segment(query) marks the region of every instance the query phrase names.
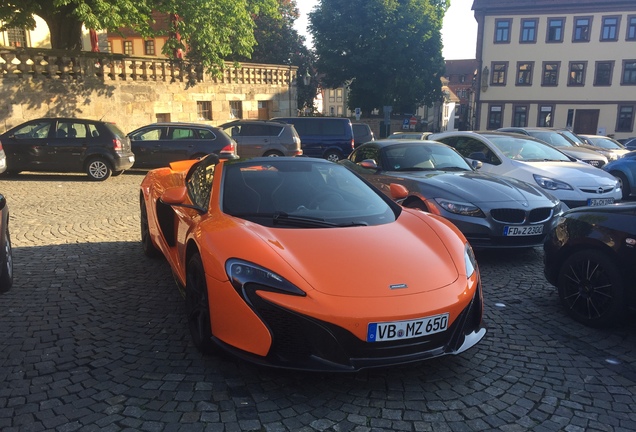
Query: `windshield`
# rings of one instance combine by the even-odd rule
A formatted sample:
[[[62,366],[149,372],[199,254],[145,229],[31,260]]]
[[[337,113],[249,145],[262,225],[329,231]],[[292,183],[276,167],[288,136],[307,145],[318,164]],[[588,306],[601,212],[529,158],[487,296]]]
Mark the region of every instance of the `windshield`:
[[[387,171],[416,171],[420,170],[467,171],[472,171],[472,169],[465,159],[454,150],[448,146],[432,143],[423,142],[419,143],[400,144],[388,146],[383,149],[382,161],[382,165],[385,166]]]
[[[608,149],[624,149],[624,147],[619,143],[609,138],[605,138],[601,137],[599,138],[589,138],[593,145],[597,147],[600,147]]]
[[[559,132],[564,135],[573,142],[577,144],[583,145],[585,143],[579,136],[568,130],[563,130]]]
[[[573,147],[573,144],[566,138],[557,132],[555,131],[529,131],[530,135],[553,146],[558,147]]]
[[[521,137],[490,135],[485,135],[504,155],[512,159],[527,161],[571,161],[568,157],[559,151],[543,143]]]
[[[399,213],[399,207],[379,193],[345,167],[319,159],[303,158],[259,158],[250,160],[225,163],[223,171],[224,175],[222,189],[222,208],[225,213],[264,225],[285,228],[324,228],[352,226],[378,225],[394,221]]]

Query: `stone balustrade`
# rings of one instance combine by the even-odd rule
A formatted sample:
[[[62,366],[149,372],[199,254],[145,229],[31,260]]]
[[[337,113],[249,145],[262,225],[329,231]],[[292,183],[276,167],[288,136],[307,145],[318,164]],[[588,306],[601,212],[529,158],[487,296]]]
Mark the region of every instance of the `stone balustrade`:
[[[203,72],[202,68],[186,61],[177,61],[156,57],[133,57],[119,54],[84,52],[74,52],[59,50],[0,47],[0,79],[49,79],[72,80],[96,79],[104,81],[128,81],[199,82],[288,86],[296,76],[297,68],[293,66],[244,63],[237,67],[229,62],[217,77]]]

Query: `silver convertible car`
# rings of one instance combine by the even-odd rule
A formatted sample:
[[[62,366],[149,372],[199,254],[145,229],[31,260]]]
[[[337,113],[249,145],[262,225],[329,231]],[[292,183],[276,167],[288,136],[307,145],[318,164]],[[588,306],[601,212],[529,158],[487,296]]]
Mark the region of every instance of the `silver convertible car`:
[[[560,201],[539,187],[516,179],[477,172],[457,151],[446,145],[431,141],[391,140],[381,140],[361,145],[345,160],[339,162],[358,174],[383,192],[406,207],[415,208],[442,216],[454,223],[462,232],[474,248],[507,248],[540,246],[563,212]],[[475,162],[476,167],[482,162]]]

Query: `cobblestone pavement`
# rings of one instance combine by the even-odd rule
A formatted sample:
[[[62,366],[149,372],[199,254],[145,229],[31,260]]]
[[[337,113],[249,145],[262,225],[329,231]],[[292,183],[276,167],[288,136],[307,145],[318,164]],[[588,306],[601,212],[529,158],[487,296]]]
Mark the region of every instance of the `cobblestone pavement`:
[[[138,187],[144,173],[128,173],[101,183],[89,182],[84,175],[26,175],[0,180],[0,191],[7,196],[11,211],[11,227],[14,245],[15,281],[13,289],[0,297],[0,431],[13,431],[339,431],[567,431],[636,431],[636,325],[602,331],[582,327],[563,315],[555,291],[542,277],[542,250],[477,254],[483,280],[488,333],[480,345],[461,355],[398,368],[367,371],[356,374],[314,374],[260,368],[228,357],[202,357],[191,344],[184,317],[184,306],[165,261],[145,258],[139,243]]]

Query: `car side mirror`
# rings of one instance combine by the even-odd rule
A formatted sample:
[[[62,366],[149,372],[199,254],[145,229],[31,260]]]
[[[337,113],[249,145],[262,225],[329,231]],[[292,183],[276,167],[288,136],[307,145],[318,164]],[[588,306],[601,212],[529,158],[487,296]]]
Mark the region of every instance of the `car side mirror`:
[[[375,160],[371,159],[366,159],[364,160],[357,165],[361,166],[363,168],[373,170],[378,170],[378,166]]]
[[[483,165],[483,162],[482,162],[478,160],[472,160],[471,164],[474,169],[476,170],[480,169]]]
[[[391,183],[390,186],[390,193],[393,200],[400,200],[405,199],[408,195],[408,189],[403,185],[395,183]]]
[[[161,201],[167,204],[172,205],[180,205],[184,203],[186,199],[187,193],[187,188],[184,186],[176,186],[178,187],[167,188],[161,196]]]

